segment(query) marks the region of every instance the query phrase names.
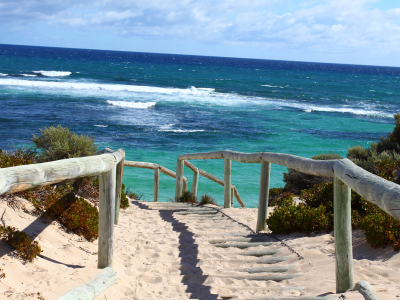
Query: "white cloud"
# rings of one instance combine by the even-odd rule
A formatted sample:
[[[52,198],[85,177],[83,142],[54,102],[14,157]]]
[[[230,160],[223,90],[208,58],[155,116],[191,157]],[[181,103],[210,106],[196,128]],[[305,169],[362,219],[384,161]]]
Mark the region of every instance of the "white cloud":
[[[251,44],[263,49],[286,49],[318,52],[323,53],[341,53],[362,51],[373,54],[379,52],[392,53],[400,50],[400,8],[381,10],[374,6],[379,0],[333,0],[319,1],[311,0],[295,5],[296,1],[284,0],[257,0],[249,1],[227,0],[134,0],[85,0],[0,0],[0,24],[21,25],[27,26],[34,22],[45,22],[54,28],[67,26],[84,31],[108,32],[127,37],[139,36],[152,39],[178,39],[209,43],[238,45]],[[286,5],[288,10],[282,13]]]

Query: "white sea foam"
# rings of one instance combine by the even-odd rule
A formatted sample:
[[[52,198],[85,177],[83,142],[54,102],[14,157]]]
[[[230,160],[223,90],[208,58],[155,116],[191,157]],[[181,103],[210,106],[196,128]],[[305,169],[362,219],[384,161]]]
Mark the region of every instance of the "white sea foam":
[[[0,85],[18,86],[40,88],[58,89],[77,90],[90,90],[121,91],[158,94],[175,95],[189,95],[204,96],[214,92],[216,90],[212,88],[200,88],[192,87],[188,89],[155,87],[149,86],[126,85],[112,84],[107,84],[84,82],[67,82],[33,81],[29,81],[17,79],[0,79]]]
[[[45,71],[41,70],[43,71],[33,71],[33,73],[38,73],[44,75],[42,76],[55,77],[68,76],[72,73],[68,71]]]
[[[206,130],[190,130],[174,129],[160,129],[159,131],[167,132],[184,133],[203,132]]]
[[[338,105],[326,105],[326,106],[281,99],[267,99],[259,97],[253,97],[245,96],[233,93],[221,93],[217,92],[212,88],[199,88],[193,87],[184,89],[180,88],[170,88],[147,86],[112,84],[107,84],[83,81],[79,82],[73,81],[53,82],[42,80],[32,80],[16,79],[8,77],[0,78],[0,86],[12,86],[25,87],[34,89],[45,90],[49,93],[66,94],[78,94],[81,96],[99,97],[103,99],[108,98],[107,104],[134,109],[146,109],[153,106],[157,103],[161,105],[180,102],[189,105],[201,107],[206,105],[232,107],[240,106],[255,107],[258,109],[274,109],[291,108],[298,109],[308,113],[317,112],[347,113],[351,114],[385,118],[393,118],[393,113],[370,106],[362,103],[358,106],[353,107]],[[174,130],[170,128],[166,130]]]
[[[146,103],[138,102],[133,102],[119,101],[115,101],[107,100],[107,103],[116,106],[128,108],[145,109],[156,105],[156,102],[144,102]]]
[[[0,73],[0,76],[7,76],[9,74],[6,74]]]
[[[26,74],[22,74],[22,76],[29,77],[35,77],[38,75]]]
[[[279,86],[266,85],[262,85],[260,86],[271,87],[277,87]]]
[[[388,118],[392,118],[394,114],[384,112],[382,111],[366,109],[362,109],[346,107],[339,107],[319,106],[306,104],[294,103],[285,103],[284,107],[285,106],[300,109],[306,112],[319,111],[317,112],[348,113],[357,115],[372,116],[383,117]]]
[[[100,127],[108,127],[108,125],[95,125],[93,126]]]

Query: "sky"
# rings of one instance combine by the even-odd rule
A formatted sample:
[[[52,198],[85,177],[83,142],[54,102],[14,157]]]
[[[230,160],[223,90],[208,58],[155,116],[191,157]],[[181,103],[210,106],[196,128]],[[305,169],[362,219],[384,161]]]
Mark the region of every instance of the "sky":
[[[0,0],[0,44],[10,44],[144,52],[251,58],[372,65],[395,66],[400,67],[400,0],[327,0],[323,1],[303,0],[126,0]]]

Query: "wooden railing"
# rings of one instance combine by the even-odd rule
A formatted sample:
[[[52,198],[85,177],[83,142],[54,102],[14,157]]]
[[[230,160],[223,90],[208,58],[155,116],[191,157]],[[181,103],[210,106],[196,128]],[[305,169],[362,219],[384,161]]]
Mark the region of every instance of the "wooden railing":
[[[154,193],[153,191],[154,198],[154,202],[158,202],[159,198],[159,173],[161,172],[173,178],[176,178],[176,173],[173,171],[162,166],[158,164],[146,162],[130,161],[125,160],[124,165],[126,167],[134,167],[139,168],[154,169]],[[194,172],[193,180],[192,185],[192,193],[196,198],[197,192],[198,181],[199,175],[201,175],[223,186],[224,186],[224,181],[213,175],[205,171],[198,168],[189,162],[185,160],[185,165]],[[245,206],[235,186],[231,184],[232,193],[231,204],[233,201],[233,194],[237,200],[242,207]],[[186,177],[182,177],[183,179],[183,191],[187,190],[188,183],[188,179]]]
[[[332,160],[323,161],[304,158],[292,155],[266,152],[256,153],[243,153],[226,150],[224,151],[186,154],[178,156],[176,175],[175,197],[179,197],[183,190],[183,166],[190,164],[187,160],[202,159],[224,159],[224,207],[231,208],[231,160],[246,163],[261,163],[261,169],[258,212],[256,231],[266,231],[266,220],[268,213],[269,184],[271,163],[281,165],[308,174],[329,177],[333,177],[334,185],[334,223],[336,270],[336,290],[338,294],[354,288],[351,219],[351,188],[368,201],[375,204],[379,207],[398,220],[400,220],[400,185],[394,183],[372,174],[357,166],[348,159]]]
[[[105,288],[115,282],[117,277],[114,271],[111,269],[113,261],[114,224],[118,224],[125,152],[123,149],[113,151],[110,149],[105,149],[97,155],[88,157],[67,159],[37,164],[26,165],[7,168],[0,168],[0,195],[9,194],[33,188],[58,183],[70,179],[74,179],[79,177],[99,175],[99,186],[100,190],[99,201],[98,256],[98,261],[97,265],[99,269],[106,269],[90,287],[86,286],[79,291],[72,291],[59,298],[62,299],[78,299],[78,295],[82,295],[82,293],[99,293]]]
[[[162,166],[158,164],[146,162],[130,161],[124,161],[124,166],[128,167],[132,167],[149,169],[153,169],[154,171],[154,202],[158,202],[159,198],[159,174],[160,172],[165,174],[173,178],[176,178],[176,173],[173,171]],[[187,190],[187,186],[188,180],[186,177],[183,177],[183,185],[184,190]]]

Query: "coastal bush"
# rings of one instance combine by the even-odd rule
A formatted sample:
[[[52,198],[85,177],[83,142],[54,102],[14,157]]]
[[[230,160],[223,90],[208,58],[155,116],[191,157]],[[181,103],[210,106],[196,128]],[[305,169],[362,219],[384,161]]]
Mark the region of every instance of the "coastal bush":
[[[192,203],[197,204],[198,202],[197,198],[189,191],[185,191],[181,196],[175,199],[175,202],[186,203]]]
[[[202,195],[200,200],[199,205],[211,204],[212,205],[217,205],[217,204],[214,198],[211,196],[207,194],[203,194],[205,195]]]
[[[279,198],[281,198],[284,192],[284,188],[272,188],[270,189],[269,190],[269,195],[268,206],[273,206],[277,204],[274,204],[276,199]]]
[[[289,200],[293,201],[293,199],[294,195],[292,193],[288,192],[284,192],[278,195],[280,196],[276,196],[270,206],[278,206],[282,204],[283,203],[285,203]]]
[[[379,142],[373,143],[367,148],[363,148],[362,146],[358,145],[348,149],[347,157],[351,160],[357,165],[366,170],[374,174],[378,174],[379,172],[377,164],[381,162],[390,160],[391,161],[396,162],[400,160],[400,112],[394,115],[395,122],[395,126],[394,130],[385,137],[381,137]]]
[[[309,233],[315,231],[328,231],[333,229],[333,216],[331,212],[326,212],[326,208],[322,205],[316,208],[305,206],[301,204],[297,205],[293,201],[293,197],[287,197],[276,207],[273,212],[266,221],[268,227],[273,233],[282,234],[287,234],[293,232]]]
[[[38,158],[40,162],[52,161],[56,160],[94,155],[97,151],[98,147],[94,144],[94,140],[90,136],[80,135],[80,136],[75,133],[70,131],[70,128],[65,128],[59,125],[57,127],[51,126],[44,129],[45,130],[40,129],[40,135],[38,136],[33,135],[32,140],[40,151]]]
[[[0,226],[0,236],[2,237],[2,241],[15,249],[18,256],[22,258],[23,260],[28,262],[32,262],[35,257],[40,254],[41,248],[37,241],[31,241],[30,237],[26,233],[9,226],[5,227],[6,226]]]
[[[98,210],[82,198],[78,197],[73,193],[67,191],[70,189],[63,187],[57,187],[55,188],[51,187],[47,191],[46,195],[42,195],[43,200],[34,199],[36,198],[31,199],[36,208],[46,217],[52,219],[57,220],[66,227],[66,229],[80,236],[82,236],[89,241],[92,241],[98,237]]]
[[[285,183],[285,188],[284,186],[285,191],[290,192],[298,196],[302,190],[310,188],[316,184],[324,182],[328,182],[332,180],[331,178],[306,174],[289,168],[287,173],[283,172],[283,180]],[[324,153],[313,156],[312,159],[319,160],[323,160],[342,159],[343,157],[336,153],[331,153],[325,154]]]
[[[322,205],[326,207],[326,211],[333,213],[333,181],[327,183],[323,182],[315,185],[311,188],[301,191],[300,196],[300,200],[303,200],[306,206],[316,208]]]
[[[5,168],[23,165],[33,164],[34,162],[35,157],[35,153],[29,150],[25,151],[21,150],[18,150],[13,152],[9,152],[5,151],[2,149],[0,149],[0,168]]]
[[[130,200],[126,197],[130,195],[132,196],[132,194],[129,194],[129,190],[125,191],[126,188],[124,184],[122,184],[121,195],[120,204],[120,208],[125,209],[129,207],[130,206],[129,201]],[[133,196],[132,198],[134,198],[134,193]]]

